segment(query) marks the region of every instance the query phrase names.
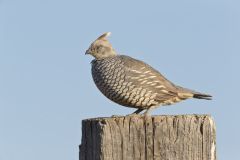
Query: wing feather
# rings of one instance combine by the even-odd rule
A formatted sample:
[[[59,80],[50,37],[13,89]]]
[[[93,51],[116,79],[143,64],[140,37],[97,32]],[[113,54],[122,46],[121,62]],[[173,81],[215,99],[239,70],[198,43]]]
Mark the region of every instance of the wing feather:
[[[157,93],[156,96],[156,100],[160,102],[160,103],[174,98],[178,96],[177,93],[177,89],[175,85],[164,77],[162,74],[147,64],[139,60],[126,56],[122,55],[123,56],[119,56],[124,63],[124,67],[126,76],[127,79],[137,86],[145,89],[153,93]]]

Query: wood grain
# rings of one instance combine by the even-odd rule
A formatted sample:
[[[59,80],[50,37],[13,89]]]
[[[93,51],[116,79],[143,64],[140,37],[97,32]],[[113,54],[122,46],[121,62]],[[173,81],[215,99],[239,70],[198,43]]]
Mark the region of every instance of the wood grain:
[[[82,121],[82,141],[80,147],[80,154],[79,156],[80,160],[216,160],[216,134],[214,120],[208,115],[172,115],[174,116],[164,115],[147,117],[136,115],[134,116],[86,119]]]

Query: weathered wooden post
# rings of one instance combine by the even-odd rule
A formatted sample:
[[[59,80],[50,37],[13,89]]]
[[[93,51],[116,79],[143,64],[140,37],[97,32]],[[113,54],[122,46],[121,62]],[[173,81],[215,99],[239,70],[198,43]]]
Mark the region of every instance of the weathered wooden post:
[[[208,115],[178,115],[174,116],[163,115],[159,116],[153,116],[149,117],[139,116],[114,117],[110,118],[99,118],[87,119],[82,121],[82,141],[80,147],[80,154],[79,156],[80,160],[216,160],[216,134],[214,120]]]

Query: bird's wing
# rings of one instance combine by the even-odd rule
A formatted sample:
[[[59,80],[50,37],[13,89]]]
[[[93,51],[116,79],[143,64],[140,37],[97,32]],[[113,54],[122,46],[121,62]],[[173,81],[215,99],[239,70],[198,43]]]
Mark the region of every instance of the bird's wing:
[[[153,93],[157,93],[156,97],[158,100],[163,102],[177,96],[177,89],[175,85],[164,77],[162,74],[147,64],[139,60],[126,56],[122,55],[120,57],[124,64],[125,74],[127,79],[137,86],[148,90],[152,92]]]

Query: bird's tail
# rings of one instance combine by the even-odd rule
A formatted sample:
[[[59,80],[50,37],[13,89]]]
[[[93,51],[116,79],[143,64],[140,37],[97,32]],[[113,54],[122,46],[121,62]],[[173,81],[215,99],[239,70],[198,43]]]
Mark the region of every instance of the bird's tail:
[[[193,98],[201,99],[212,100],[212,96],[207,94],[197,93],[193,95]]]
[[[179,91],[178,95],[181,97],[187,98],[191,98],[191,97],[199,99],[212,100],[212,96],[208,94],[204,94],[199,92],[196,92],[196,91],[184,88],[178,86]]]

